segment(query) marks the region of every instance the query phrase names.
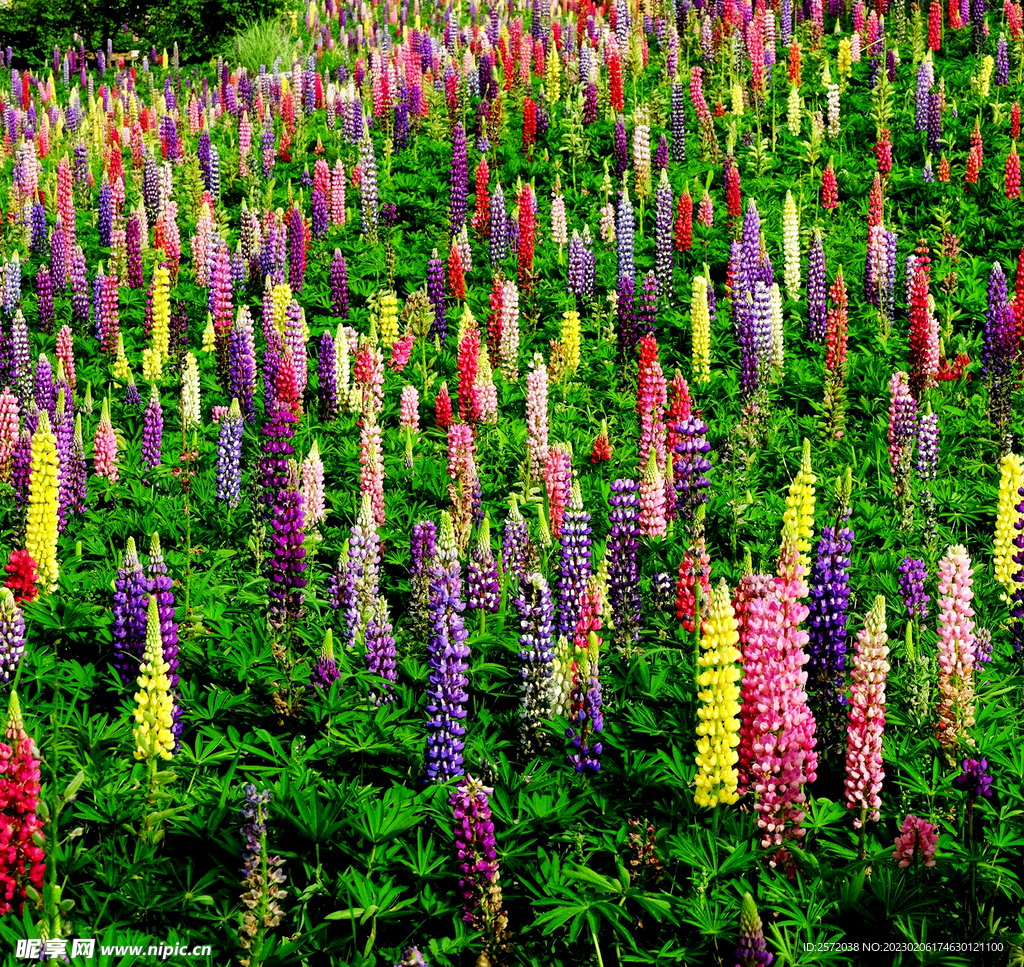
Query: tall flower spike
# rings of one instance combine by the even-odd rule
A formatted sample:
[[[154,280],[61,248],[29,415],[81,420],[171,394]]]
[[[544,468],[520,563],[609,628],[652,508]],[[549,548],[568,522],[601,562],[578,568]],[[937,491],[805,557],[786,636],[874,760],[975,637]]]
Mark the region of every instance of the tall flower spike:
[[[175,742],[171,729],[173,716],[173,702],[167,673],[170,667],[164,658],[159,610],[156,596],[151,594],[148,605],[145,648],[138,681],[139,690],[134,697],[136,702],[134,734],[136,745],[134,759],[148,759],[158,756],[164,759],[172,758]]]
[[[26,550],[37,563],[41,589],[48,591],[56,590],[59,573],[57,558],[59,491],[59,463],[56,440],[50,425],[48,414],[44,410],[39,416],[39,423],[31,439],[31,467],[26,528]]]
[[[12,681],[25,650],[26,643],[24,617],[9,587],[0,587],[0,679],[6,685]]]
[[[884,776],[882,744],[885,721],[885,693],[886,677],[889,670],[884,596],[878,595],[865,618],[864,627],[858,634],[849,702],[845,785],[847,808],[860,810],[860,815],[854,818],[854,827],[858,828],[867,820],[878,822],[880,817],[881,791]]]
[[[745,893],[742,900],[740,919],[740,942],[735,955],[738,967],[768,967],[774,962],[774,956],[768,951],[762,928],[762,923],[751,893]]]
[[[949,548],[939,564],[938,596],[939,673],[938,739],[950,756],[962,741],[970,741],[967,732],[974,724],[974,673],[975,653],[974,613],[971,603],[973,596],[973,570],[966,550],[961,544]]]
[[[816,475],[812,472],[811,462],[810,441],[805,438],[800,468],[790,487],[786,500],[786,508],[783,519],[783,530],[790,522],[794,526],[800,563],[805,573],[810,564],[810,553],[814,522]]]
[[[701,706],[698,710],[697,769],[695,799],[698,806],[713,808],[719,804],[731,804],[737,801],[737,752],[739,725],[740,670],[739,636],[728,587],[723,578],[711,594],[709,615],[703,624],[697,681]]]
[[[1013,593],[1014,587],[1013,577],[1018,567],[1013,563],[1015,527],[1018,517],[1015,506],[1018,501],[1018,491],[1024,484],[1024,458],[1017,454],[1007,453],[1000,459],[1000,477],[997,513],[993,551],[994,577],[1005,589],[1004,598]]]

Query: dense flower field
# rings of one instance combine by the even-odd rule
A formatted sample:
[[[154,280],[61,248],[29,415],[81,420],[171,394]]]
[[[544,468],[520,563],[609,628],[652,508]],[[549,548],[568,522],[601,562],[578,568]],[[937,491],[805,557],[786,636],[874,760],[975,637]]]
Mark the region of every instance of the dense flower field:
[[[231,63],[189,64],[184,51],[55,50],[48,65],[0,51],[0,557],[0,674],[10,698],[0,766],[0,943],[91,964],[71,942],[212,944],[211,964],[943,964],[1019,964],[1024,930],[1022,672],[1024,661],[1024,469],[1016,408],[1024,331],[1024,260],[1018,148],[1024,16],[1016,0],[857,4],[733,0],[444,6],[315,2],[291,20],[291,59],[248,71]]]

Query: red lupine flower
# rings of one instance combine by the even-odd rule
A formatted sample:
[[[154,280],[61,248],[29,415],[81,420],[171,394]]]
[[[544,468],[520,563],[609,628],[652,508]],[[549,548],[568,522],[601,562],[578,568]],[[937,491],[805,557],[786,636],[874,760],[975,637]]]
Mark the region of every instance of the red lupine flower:
[[[452,423],[452,405],[446,382],[442,384],[435,401],[435,415],[438,428],[447,429]]]
[[[1007,157],[1005,168],[1005,194],[1008,199],[1015,199],[1020,197],[1020,162],[1015,143],[1012,143],[1010,152]]]
[[[448,262],[448,277],[449,293],[452,298],[462,300],[466,299],[466,284],[461,257],[457,245],[453,242],[451,246]]]
[[[26,549],[11,551],[9,562],[4,567],[8,577],[4,585],[13,592],[16,603],[29,602],[33,601],[38,593],[38,584],[39,578],[36,561]]]
[[[620,113],[624,111],[624,103],[621,58],[617,49],[613,47],[608,59],[609,94],[611,106],[615,113]]]
[[[601,429],[596,437],[595,437],[590,458],[591,463],[605,462],[611,459],[613,450],[609,440],[606,421],[602,421]]]
[[[527,158],[532,160],[533,148],[536,135],[536,105],[532,98],[528,96],[524,99],[522,140],[522,149]]]
[[[929,48],[936,51],[941,50],[942,10],[939,3],[935,2],[930,4],[929,13],[928,40]]]
[[[675,224],[675,246],[678,251],[690,251],[692,243],[692,233],[693,201],[687,188],[679,199],[677,209],[677,216]]]
[[[892,168],[892,146],[890,138],[890,130],[887,128],[882,130],[882,136],[873,149],[876,155],[879,174],[886,178],[890,173]]]
[[[831,158],[829,163],[823,174],[822,180],[821,197],[821,201],[823,209],[830,210],[839,206],[838,194],[838,189],[834,169],[833,162]]]

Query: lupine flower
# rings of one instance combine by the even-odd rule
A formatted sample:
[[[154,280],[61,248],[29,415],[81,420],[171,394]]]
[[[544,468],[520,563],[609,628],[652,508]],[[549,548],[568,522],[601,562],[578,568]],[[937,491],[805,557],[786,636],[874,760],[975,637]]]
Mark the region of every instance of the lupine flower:
[[[217,499],[226,502],[231,509],[237,507],[240,499],[241,477],[241,451],[244,426],[237,398],[232,400],[231,406],[226,416],[221,420],[219,433],[216,478],[216,491]]]
[[[593,443],[590,459],[591,463],[605,462],[611,459],[613,451],[611,445],[608,435],[607,420],[602,420],[601,428]]]
[[[548,700],[549,682],[553,672],[554,644],[552,637],[554,614],[548,581],[538,572],[534,572],[517,582],[519,588],[510,602],[518,618],[522,688],[522,697],[520,709],[521,726],[525,743],[528,749],[539,751],[547,745],[542,732],[542,722],[547,719],[550,712]]]
[[[301,485],[305,523],[310,526],[321,523],[325,520],[326,514],[324,495],[324,467],[319,450],[318,443],[315,439],[309,453],[302,463],[301,470]]]
[[[34,601],[38,593],[38,585],[39,577],[35,561],[25,549],[11,551],[9,561],[3,568],[7,576],[3,587],[12,590],[16,604]]]
[[[558,608],[556,614],[556,630],[558,635],[569,635],[574,634],[580,615],[584,593],[591,575],[591,538],[590,515],[584,509],[578,480],[573,480],[571,494],[560,535],[560,548],[561,552],[557,588]]]
[[[819,229],[815,229],[808,255],[808,335],[816,342],[825,343],[827,330],[826,284],[826,264],[821,233]]]
[[[243,866],[241,872],[241,881],[246,890],[242,895],[243,918],[239,933],[239,945],[246,951],[254,949],[257,957],[261,951],[264,933],[279,924],[283,915],[279,902],[287,897],[287,891],[283,887],[286,879],[282,867],[284,862],[280,857],[268,855],[266,818],[271,796],[270,789],[258,790],[254,784],[244,786],[245,800],[241,811],[243,822],[241,829]]]
[[[847,808],[860,810],[860,816],[854,818],[854,827],[859,828],[867,820],[879,822],[880,794],[884,777],[882,743],[885,720],[885,682],[889,669],[884,596],[879,595],[865,618],[864,628],[858,634],[853,667],[848,717],[845,785]]]
[[[501,558],[503,578],[509,580],[511,575],[515,575],[524,579],[532,567],[530,563],[535,553],[530,537],[528,524],[520,512],[515,498],[511,498],[509,514],[504,525]]]
[[[774,956],[768,951],[762,928],[762,923],[752,896],[749,892],[743,895],[740,917],[740,942],[735,955],[738,967],[768,967],[774,962]]]
[[[426,710],[428,714],[425,769],[428,782],[444,782],[453,777],[464,775],[463,755],[468,681],[467,676],[469,649],[465,642],[468,637],[461,614],[465,607],[462,597],[462,582],[451,515],[443,511],[430,590],[431,629],[427,647],[430,667]]]
[[[530,478],[534,480],[542,479],[547,462],[549,417],[548,412],[548,373],[542,357],[538,354],[534,358],[531,370],[526,379],[526,404],[527,450]]]
[[[31,474],[29,478],[25,549],[38,565],[41,590],[52,591],[56,589],[59,571],[56,553],[57,548],[59,497],[59,462],[56,442],[47,413],[43,411],[39,416],[39,423],[31,438]]]
[[[0,679],[5,684],[9,684],[14,677],[26,647],[25,626],[23,615],[16,599],[9,588],[5,586],[0,588]]]
[[[119,568],[114,584],[115,588],[112,615],[113,620],[114,658],[115,667],[126,685],[137,677],[139,662],[142,658],[145,646],[146,626],[146,610],[150,591],[138,556],[134,538],[129,536],[123,565]]]
[[[481,525],[467,565],[467,596],[466,607],[484,612],[495,613],[499,610],[501,598],[497,564],[491,547],[489,521],[486,516]]]
[[[974,726],[974,612],[971,606],[973,595],[973,571],[965,548],[960,544],[949,548],[939,564],[938,600],[939,672],[938,738],[944,749],[950,752],[967,736],[967,731]]]
[[[160,616],[156,595],[150,595],[147,611],[145,645],[138,680],[139,690],[134,697],[136,701],[134,735],[136,746],[134,756],[136,760],[156,757],[171,759],[176,741],[171,730],[173,707],[170,682],[167,676],[169,666],[164,657]]]
[[[698,711],[696,764],[697,768],[695,800],[698,806],[713,808],[719,804],[731,804],[737,801],[736,747],[738,743],[740,678],[737,623],[724,578],[711,593],[708,616],[702,625],[697,682],[701,706]]]
[[[491,939],[497,941],[504,937],[507,929],[507,915],[503,908],[499,869],[489,797],[493,791],[476,778],[469,776],[462,779],[449,798],[455,822],[454,833],[460,872],[459,884],[463,899],[463,919],[477,928],[485,930]]]
[[[570,726],[565,732],[572,749],[567,759],[579,773],[588,772],[596,774],[600,769],[600,758],[603,748],[598,738],[603,729],[602,694],[599,672],[599,660],[602,641],[597,632],[601,629],[601,594],[593,580],[584,598],[583,607],[573,640],[575,659],[571,693]]]
[[[620,645],[627,648],[635,644],[639,636],[641,602],[639,592],[638,538],[639,534],[638,520],[639,502],[637,494],[638,486],[634,480],[616,479],[611,486],[609,522],[610,526],[606,555],[609,569],[609,597],[617,640]]]
[[[393,683],[397,680],[395,639],[386,601],[382,595],[378,594],[372,607],[365,633],[367,669],[370,674],[384,679],[383,694],[373,694],[373,700],[377,703],[383,703],[392,700]]]
[[[1004,587],[1007,596],[1013,592],[1013,579],[1018,567],[1013,563],[1015,527],[1017,520],[1015,506],[1018,500],[1018,491],[1024,484],[1024,458],[1017,454],[1007,453],[1000,459],[1000,477],[997,514],[993,552],[994,577]]]
[[[898,569],[898,582],[901,596],[910,618],[917,616],[922,620],[927,620],[927,610],[928,596],[923,585],[927,577],[927,572],[924,561],[907,556],[903,560]]]
[[[305,538],[304,510],[298,470],[294,461],[289,461],[284,487],[277,492],[271,518],[271,546],[268,620],[275,629],[289,628],[302,617],[303,589],[307,582],[304,544]]]
[[[418,640],[426,636],[429,617],[430,584],[436,549],[436,525],[431,521],[420,521],[413,525],[410,547],[410,580],[411,590],[410,613],[412,632]]]
[[[927,868],[934,867],[939,835],[935,825],[917,816],[907,815],[894,842],[893,859],[898,861],[898,866],[905,869],[913,863],[916,857],[920,857],[923,866]]]
[[[119,473],[117,463],[118,444],[115,432],[110,420],[109,409],[109,398],[104,398],[101,418],[99,422],[94,440],[94,462],[95,472],[98,477],[110,479],[111,483],[116,483],[119,478]]]
[[[329,691],[330,687],[340,676],[334,654],[332,629],[327,629],[324,640],[318,658],[310,673],[310,685],[322,692]]]
[[[972,800],[978,798],[991,798],[993,792],[992,788],[993,776],[989,774],[987,759],[964,759],[961,764],[961,773],[952,780],[953,786],[965,792],[968,798]]]

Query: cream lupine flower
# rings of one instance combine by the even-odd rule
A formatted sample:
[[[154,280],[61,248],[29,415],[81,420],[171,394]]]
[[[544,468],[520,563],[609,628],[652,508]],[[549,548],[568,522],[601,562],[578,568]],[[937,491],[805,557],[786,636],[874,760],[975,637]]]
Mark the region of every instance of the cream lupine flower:
[[[193,353],[187,352],[181,378],[181,404],[180,409],[183,428],[186,430],[198,428],[201,422],[200,386],[197,360]]]
[[[788,298],[793,301],[799,301],[800,297],[801,275],[801,254],[799,234],[799,213],[791,191],[787,190],[783,208],[783,224],[784,258],[785,263],[784,276],[785,286]]]

